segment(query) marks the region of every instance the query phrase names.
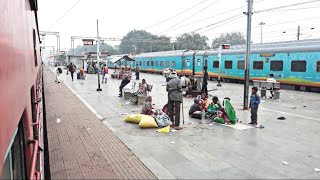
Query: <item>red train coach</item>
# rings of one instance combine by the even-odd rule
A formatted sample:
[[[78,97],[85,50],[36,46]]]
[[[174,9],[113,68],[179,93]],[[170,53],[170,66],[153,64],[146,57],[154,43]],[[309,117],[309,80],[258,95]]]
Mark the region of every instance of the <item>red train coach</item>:
[[[0,0],[0,56],[1,60],[0,67],[0,157],[0,179],[40,179],[43,171],[43,141],[42,130],[43,124],[41,111],[42,107],[42,66],[40,54],[40,44],[38,23],[37,16],[37,0]]]

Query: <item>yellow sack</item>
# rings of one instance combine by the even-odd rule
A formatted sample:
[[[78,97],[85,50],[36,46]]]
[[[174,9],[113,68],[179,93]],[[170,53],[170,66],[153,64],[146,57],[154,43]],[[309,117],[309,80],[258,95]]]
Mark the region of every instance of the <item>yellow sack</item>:
[[[156,132],[169,133],[170,131],[170,126],[167,126],[163,128],[157,130]]]
[[[128,115],[124,120],[124,121],[134,123],[139,124],[143,115],[141,114],[137,114],[133,115]]]
[[[157,128],[158,126],[155,120],[152,116],[146,115],[142,115],[142,116],[141,120],[139,124],[140,128]]]

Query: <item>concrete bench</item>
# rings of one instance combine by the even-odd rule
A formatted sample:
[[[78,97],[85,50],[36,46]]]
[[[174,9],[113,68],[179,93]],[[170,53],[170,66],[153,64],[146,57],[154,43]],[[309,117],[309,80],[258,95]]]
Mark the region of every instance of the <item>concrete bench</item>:
[[[146,94],[142,95],[138,95],[138,105],[143,105],[146,99],[146,98],[149,94],[150,91],[151,93],[153,86],[154,85],[151,85],[147,84]]]
[[[124,99],[128,100],[129,99],[131,98],[131,94],[134,92],[135,82],[131,82],[127,84],[123,89],[123,95]]]
[[[254,86],[259,88],[259,89],[261,93],[261,97],[267,97],[266,95],[268,90],[272,91],[274,94],[274,99],[280,99],[280,84],[279,82],[275,82],[261,81],[254,80],[253,83]]]

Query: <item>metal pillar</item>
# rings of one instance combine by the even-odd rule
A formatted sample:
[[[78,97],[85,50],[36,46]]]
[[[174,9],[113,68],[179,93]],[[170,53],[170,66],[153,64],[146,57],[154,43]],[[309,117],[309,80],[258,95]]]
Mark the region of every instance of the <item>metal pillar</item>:
[[[220,74],[221,60],[221,56],[222,52],[221,54],[222,50],[222,45],[220,44],[219,48],[219,52],[218,56],[219,60],[218,63],[219,61],[218,75],[218,82],[217,86],[221,87],[219,86],[221,86],[220,81],[221,81],[220,77],[221,79]]]
[[[99,52],[100,54],[99,47],[100,40],[99,36],[99,32],[98,21],[97,19],[97,56],[98,70],[98,86],[97,91],[102,91],[101,87],[100,86],[100,71],[99,56]]]
[[[249,73],[250,65],[250,55],[251,37],[251,24],[252,12],[252,8],[253,0],[248,0],[248,4],[247,19],[247,27],[246,52],[245,70],[245,75],[244,92],[244,100],[243,109],[248,109],[249,104],[248,100],[249,96],[249,79],[250,71]]]
[[[298,40],[300,40],[300,34],[301,36],[300,31],[300,26],[298,26],[297,39]]]

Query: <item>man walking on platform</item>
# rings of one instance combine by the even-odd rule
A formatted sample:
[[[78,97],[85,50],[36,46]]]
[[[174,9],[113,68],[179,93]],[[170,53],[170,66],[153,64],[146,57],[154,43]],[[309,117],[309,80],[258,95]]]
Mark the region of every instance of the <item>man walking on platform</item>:
[[[73,82],[73,78],[74,76],[73,75],[76,70],[76,66],[71,62],[68,66],[68,68],[70,72],[72,80]]]
[[[203,76],[203,80],[202,85],[201,94],[205,93],[207,96],[208,94],[207,86],[208,82],[208,77],[207,66],[204,66],[203,69],[203,74],[204,72]]]
[[[179,80],[178,78],[176,74],[175,74],[169,82],[167,82],[166,90],[168,93],[168,105],[170,120],[172,121],[173,125],[173,126],[176,130],[180,130],[183,128],[179,126],[180,124],[180,108],[182,101],[182,92],[181,90],[182,86],[180,78]]]

